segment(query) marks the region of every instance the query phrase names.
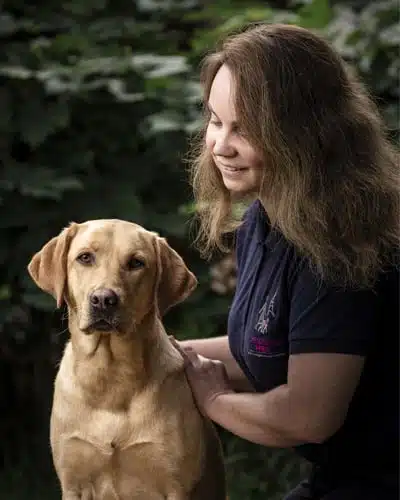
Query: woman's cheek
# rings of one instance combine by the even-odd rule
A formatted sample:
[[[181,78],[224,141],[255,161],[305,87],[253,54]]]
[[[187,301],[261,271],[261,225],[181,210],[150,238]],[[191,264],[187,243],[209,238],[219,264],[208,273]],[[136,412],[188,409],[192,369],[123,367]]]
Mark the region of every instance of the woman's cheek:
[[[248,152],[249,164],[251,164],[254,168],[261,169],[263,168],[263,164],[264,164],[262,156],[259,154],[250,146]]]
[[[209,148],[210,152],[213,148],[215,143],[215,138],[213,137],[212,128],[209,124],[206,129],[205,138],[205,144],[208,150]]]

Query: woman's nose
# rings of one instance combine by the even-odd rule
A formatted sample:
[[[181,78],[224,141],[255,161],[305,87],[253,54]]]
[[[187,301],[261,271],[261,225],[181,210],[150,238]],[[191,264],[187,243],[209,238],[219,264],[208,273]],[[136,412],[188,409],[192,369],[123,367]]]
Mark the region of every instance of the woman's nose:
[[[215,137],[215,141],[214,145],[213,152],[216,156],[223,156],[230,157],[235,155],[236,153],[235,147],[233,145],[229,133],[225,132],[221,130],[219,134]]]

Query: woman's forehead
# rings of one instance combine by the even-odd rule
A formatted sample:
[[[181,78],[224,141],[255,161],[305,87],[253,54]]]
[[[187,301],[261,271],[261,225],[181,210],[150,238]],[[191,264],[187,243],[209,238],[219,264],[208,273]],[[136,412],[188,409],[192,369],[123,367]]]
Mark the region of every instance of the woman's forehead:
[[[222,65],[216,74],[212,83],[207,104],[210,110],[219,116],[222,114],[229,114],[231,119],[235,119],[234,90],[234,81],[230,70],[227,65]]]

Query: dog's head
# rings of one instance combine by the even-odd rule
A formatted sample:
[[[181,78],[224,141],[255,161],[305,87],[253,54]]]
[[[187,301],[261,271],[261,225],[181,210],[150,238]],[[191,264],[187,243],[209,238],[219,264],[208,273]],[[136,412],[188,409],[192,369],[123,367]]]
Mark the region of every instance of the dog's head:
[[[78,224],[73,223],[56,237],[50,240],[32,259],[28,267],[29,273],[39,287],[54,296],[59,308],[65,300],[68,306],[70,317],[74,317],[79,329],[85,333],[100,332],[110,332],[123,333],[131,331],[152,309],[161,316],[171,307],[186,298],[198,283],[195,277],[187,268],[183,260],[168,244],[166,240],[134,223],[117,220],[96,220]]]

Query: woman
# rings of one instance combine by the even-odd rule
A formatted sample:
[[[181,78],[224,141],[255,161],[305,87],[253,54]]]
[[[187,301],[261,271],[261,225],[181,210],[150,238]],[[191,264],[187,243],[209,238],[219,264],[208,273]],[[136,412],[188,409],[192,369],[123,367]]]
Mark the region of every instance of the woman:
[[[285,499],[359,500],[397,499],[398,445],[398,316],[398,269],[396,263],[399,240],[399,184],[397,155],[385,137],[382,120],[362,85],[328,44],[309,31],[290,25],[258,25],[227,38],[218,51],[207,56],[201,71],[207,119],[204,135],[192,167],[192,180],[201,223],[198,241],[205,255],[215,248],[224,249],[225,235],[236,228],[237,288],[229,316],[227,337],[177,342],[187,361],[187,375],[200,410],[217,423],[242,438],[267,446],[293,447],[312,463],[312,474]],[[232,207],[235,201],[253,199],[241,223],[234,220]]]

